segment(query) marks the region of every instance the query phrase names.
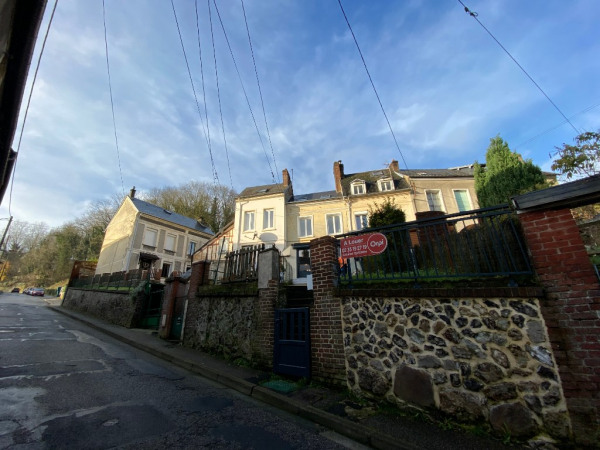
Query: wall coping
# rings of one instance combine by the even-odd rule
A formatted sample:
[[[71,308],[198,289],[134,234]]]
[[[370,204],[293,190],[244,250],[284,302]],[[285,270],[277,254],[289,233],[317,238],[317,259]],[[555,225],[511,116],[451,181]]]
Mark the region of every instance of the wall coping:
[[[76,287],[68,287],[68,290],[86,291],[91,292],[97,292],[108,293],[113,294],[128,295],[132,292],[130,291],[121,291],[114,289],[84,289]]]
[[[447,288],[404,288],[372,289],[346,289],[342,288],[335,290],[338,295],[344,297],[382,297],[439,298],[443,297],[452,298],[495,298],[499,297],[516,298],[545,298],[544,288],[534,286],[532,287],[489,287],[471,288],[467,287]]]

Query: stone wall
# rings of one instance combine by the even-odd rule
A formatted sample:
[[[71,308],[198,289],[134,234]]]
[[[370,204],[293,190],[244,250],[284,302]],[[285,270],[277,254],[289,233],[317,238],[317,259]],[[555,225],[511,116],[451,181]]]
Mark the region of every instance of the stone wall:
[[[257,296],[243,297],[239,296],[233,297],[226,296],[220,297],[198,297],[189,299],[185,322],[185,330],[183,340],[185,346],[202,350],[211,353],[216,353],[232,359],[242,358],[252,362],[255,358],[255,332],[259,320],[258,313],[258,301]]]
[[[90,315],[114,324],[130,328],[136,325],[140,312],[140,308],[143,303],[143,298],[138,298],[127,292],[82,290],[75,288],[69,287],[62,303],[62,307]],[[143,292],[138,295],[143,295]]]
[[[341,299],[344,343],[349,388],[357,394],[384,399],[399,405],[411,405],[423,408],[436,408],[456,418],[468,421],[487,421],[500,433],[509,432],[516,438],[529,438],[544,430],[553,437],[563,439],[569,436],[569,419],[557,369],[537,298],[377,298],[370,296],[346,296]]]

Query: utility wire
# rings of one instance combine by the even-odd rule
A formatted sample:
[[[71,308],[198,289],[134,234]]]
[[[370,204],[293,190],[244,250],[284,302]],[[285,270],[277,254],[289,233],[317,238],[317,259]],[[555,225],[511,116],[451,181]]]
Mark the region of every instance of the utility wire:
[[[573,129],[577,135],[581,134],[581,131],[577,129],[569,119],[551,99],[546,93],[538,84],[519,63],[512,55],[499,41],[483,24],[478,18],[478,13],[471,11],[461,0],[457,0],[464,8],[465,12],[475,19],[479,24],[492,38],[513,61],[530,80],[552,105],[559,113],[563,118]]]
[[[218,67],[216,55],[216,50],[214,36],[212,16],[210,1],[211,0],[207,0],[207,4],[208,10],[212,44],[215,73],[217,90],[217,94],[219,107],[220,118],[222,129],[224,144],[228,166],[229,168],[229,162],[228,149],[223,117],[221,98],[220,91],[220,87],[218,71]],[[231,171],[230,173],[230,180],[232,184],[231,175]]]
[[[124,197],[125,193],[122,172],[120,156],[118,140],[116,124],[112,87],[110,71],[109,58],[107,39],[106,17],[105,8],[105,2],[106,1],[102,0],[103,16],[104,34],[105,52],[107,69],[109,89],[110,96],[113,126],[116,147],[118,162],[119,172],[121,181],[122,189],[122,194]]]
[[[215,0],[212,1],[214,5],[224,34],[225,39],[231,55],[240,83],[250,111],[251,116],[255,126],[257,133],[267,161],[272,178],[274,184],[276,181],[275,176],[261,135],[259,129],[245,88],[232,50],[228,37]]]
[[[191,72],[181,33],[181,32],[173,0],[171,0],[171,3],[175,21],[177,28],[188,73],[194,97],[196,102],[197,110],[199,117],[203,127],[202,129],[204,134],[207,141],[211,164],[213,178],[213,182],[217,185],[219,184],[218,174],[215,165],[209,139],[204,129],[204,125],[202,116]]]
[[[9,198],[9,204],[8,206],[9,214],[12,218],[11,208],[14,183],[14,176],[15,176],[18,157],[24,132],[25,123],[26,123],[33,92],[45,47],[56,9],[59,0],[55,0],[54,6],[52,11],[44,37],[40,53],[38,59],[31,86],[20,132],[15,159],[13,166],[13,170]]]
[[[556,125],[552,127],[547,129],[531,138],[517,145],[514,149],[515,151],[522,146],[527,144],[548,133],[558,128],[567,122],[563,120],[563,121]],[[600,102],[596,104],[582,110],[570,116],[570,119],[573,119],[574,117],[586,112],[587,112],[600,106]]]
[[[255,59],[252,42],[251,38],[247,19],[243,0],[240,0],[241,2],[249,44],[250,48],[259,92],[261,103],[264,120],[267,133],[268,139],[277,176],[279,182],[279,171],[277,165],[276,160],[269,129],[266,115],[263,97],[260,82]]]
[[[337,0],[348,27],[353,37],[354,41],[363,63],[365,69],[373,89],[387,123],[392,136],[398,151],[405,166],[407,170],[409,170],[397,140],[392,128],[391,124],[389,120],[377,91],[363,55],[354,33],[342,5],[341,0]]]

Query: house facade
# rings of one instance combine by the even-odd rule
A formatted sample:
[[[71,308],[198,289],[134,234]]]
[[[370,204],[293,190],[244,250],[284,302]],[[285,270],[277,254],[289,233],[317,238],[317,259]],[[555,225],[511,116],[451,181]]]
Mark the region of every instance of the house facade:
[[[109,273],[137,269],[145,263],[155,270],[160,270],[161,277],[167,277],[174,271],[186,271],[191,265],[191,255],[213,237],[213,232],[207,227],[196,220],[167,210],[139,199],[135,198],[135,188],[123,201],[107,227],[96,269],[96,274]]]
[[[282,183],[247,188],[237,197],[232,236],[232,249],[236,250],[244,247],[263,243],[278,248],[282,255],[284,270],[291,271],[285,278],[299,284],[306,283],[310,270],[310,257],[309,242],[317,237],[342,234],[361,230],[368,227],[369,212],[389,199],[405,212],[407,222],[415,220],[420,212],[431,211],[442,211],[449,214],[478,208],[474,185],[473,166],[465,166],[449,169],[434,169],[400,170],[397,161],[392,161],[387,168],[354,173],[345,173],[342,161],[336,161],[333,165],[335,190],[299,195],[294,194],[288,171],[284,168]]]

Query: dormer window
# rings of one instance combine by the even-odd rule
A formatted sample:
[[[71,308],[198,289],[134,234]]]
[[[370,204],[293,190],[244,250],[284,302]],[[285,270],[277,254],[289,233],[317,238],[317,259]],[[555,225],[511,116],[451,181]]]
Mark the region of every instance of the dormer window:
[[[382,179],[378,180],[378,185],[380,193],[381,192],[390,191],[394,189],[394,187],[393,182],[391,178],[384,178],[386,179]]]
[[[365,194],[366,192],[365,182],[361,180],[356,180],[351,183],[351,189],[352,195],[358,195]]]

